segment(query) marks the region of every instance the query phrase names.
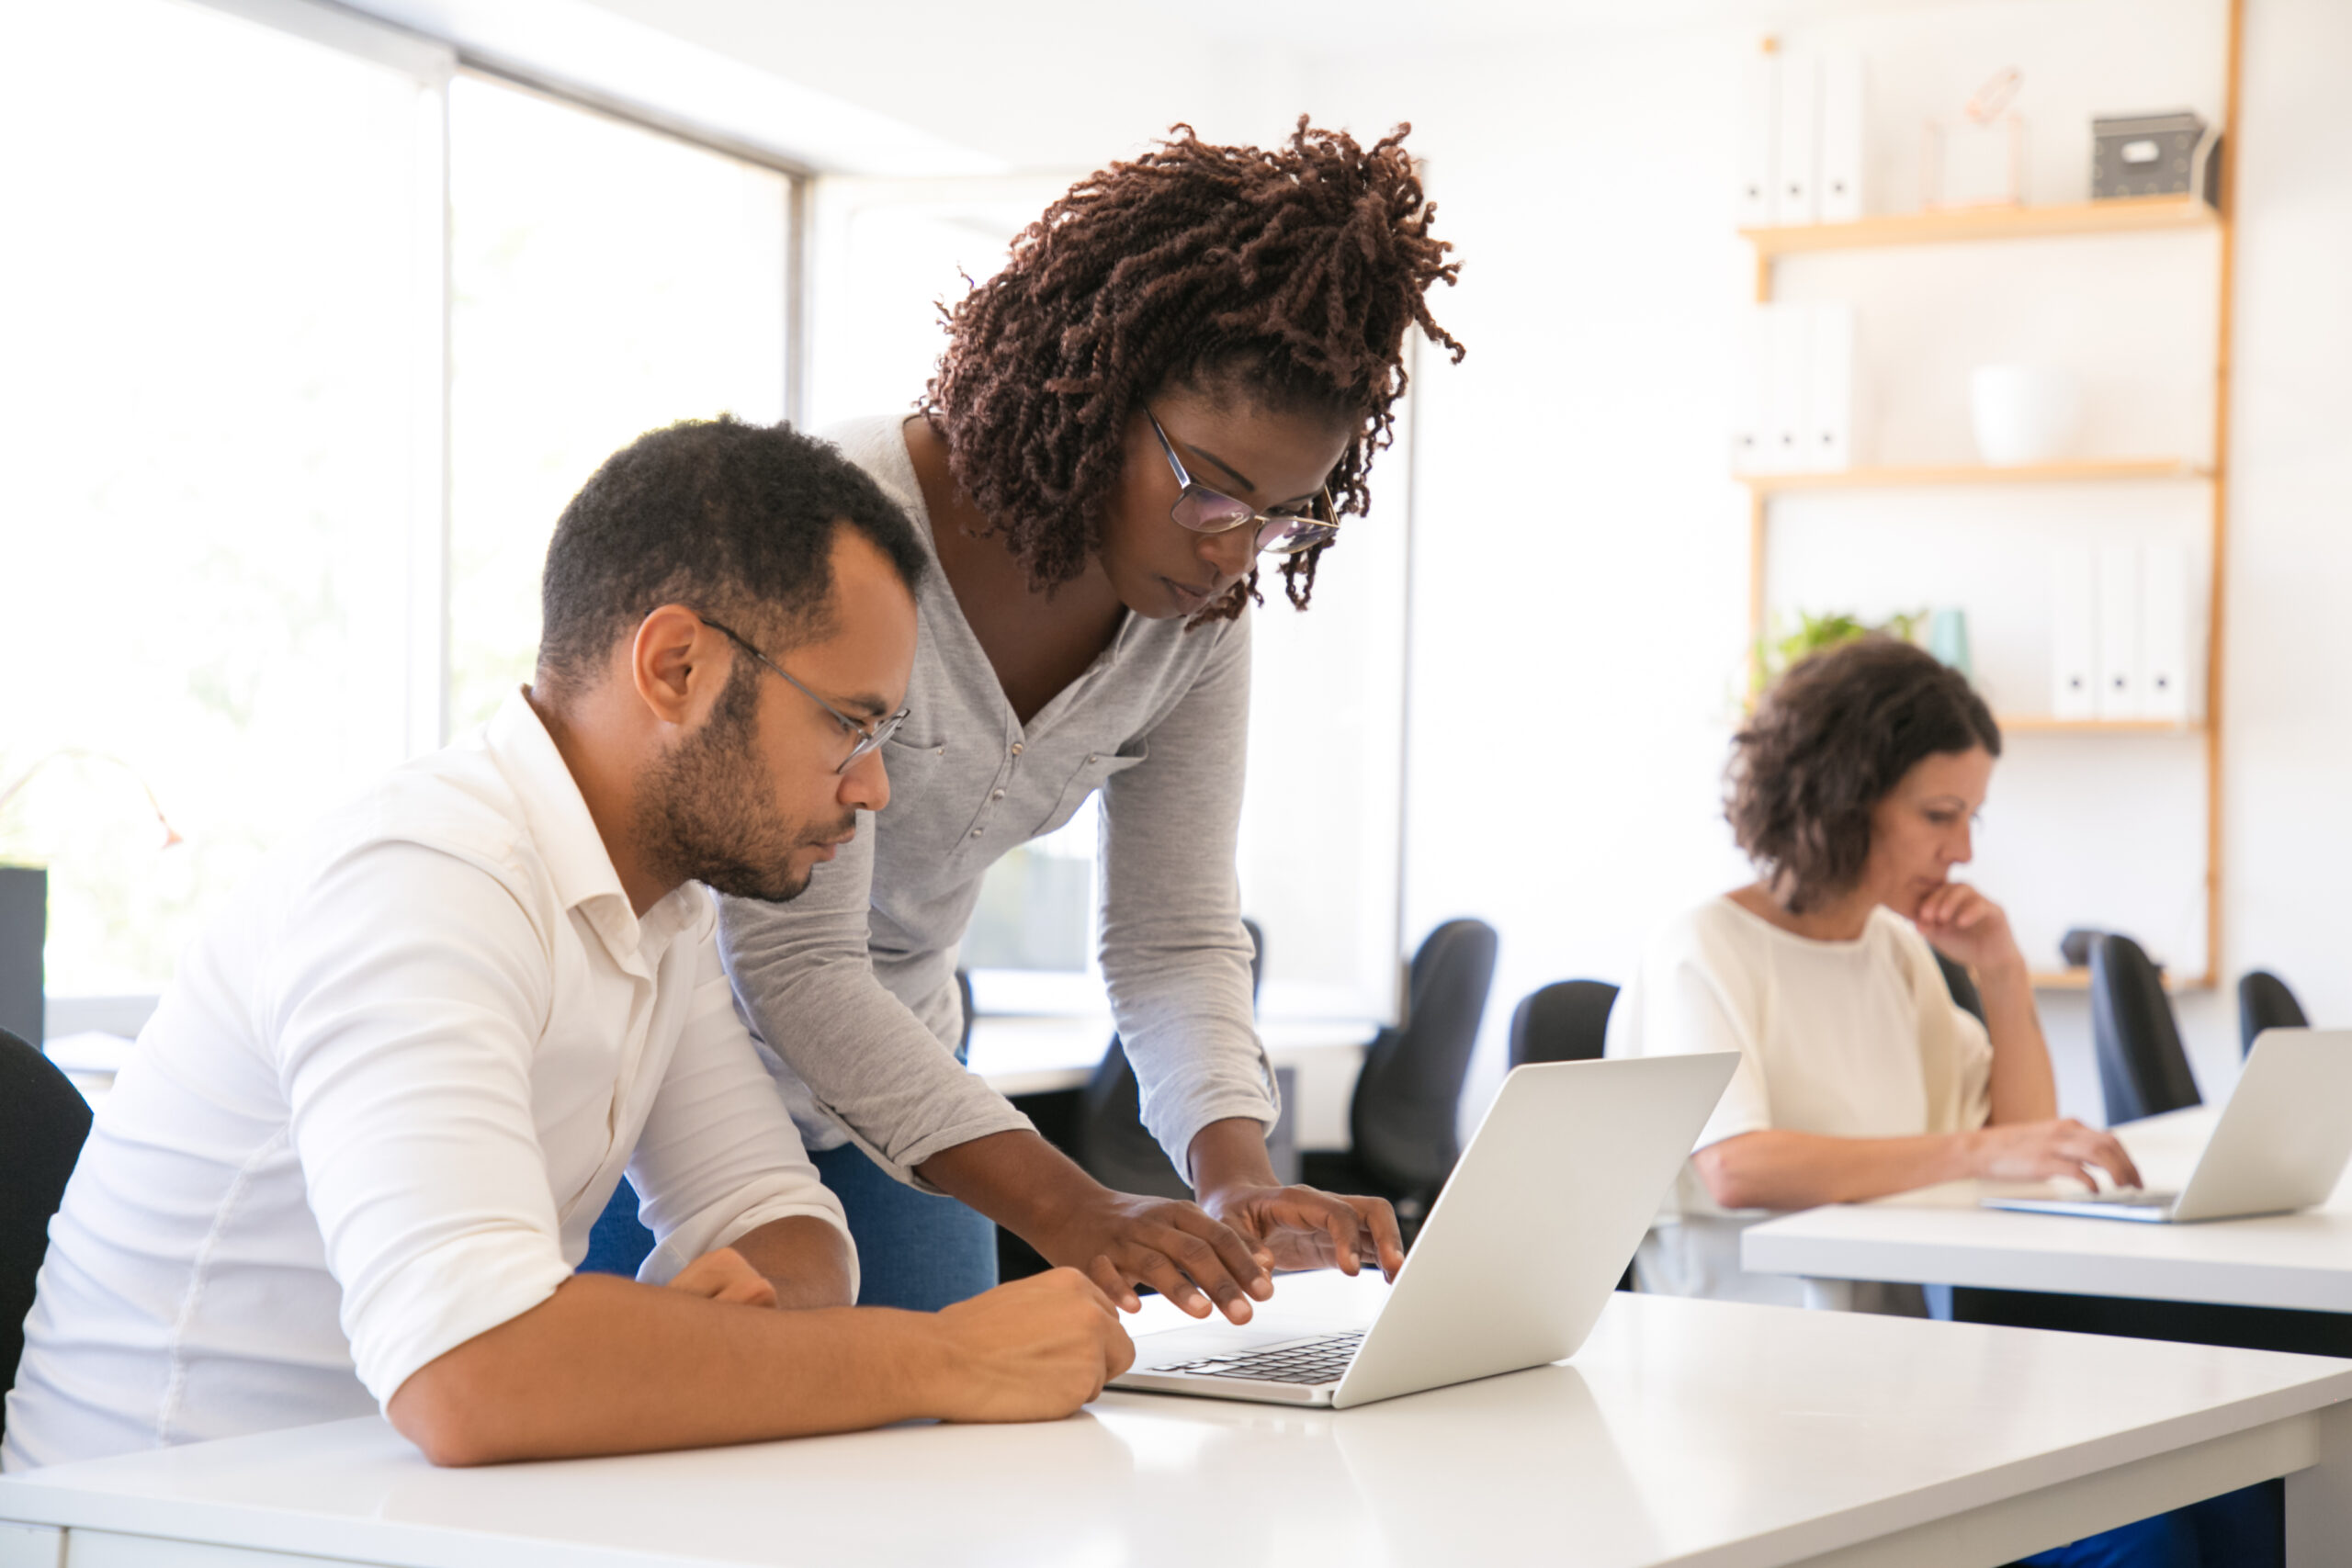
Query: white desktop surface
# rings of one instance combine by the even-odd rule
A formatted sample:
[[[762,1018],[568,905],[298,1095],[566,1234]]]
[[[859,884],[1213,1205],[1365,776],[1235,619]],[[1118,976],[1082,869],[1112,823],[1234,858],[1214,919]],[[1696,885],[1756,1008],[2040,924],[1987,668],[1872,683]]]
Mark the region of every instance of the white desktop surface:
[[[632,1458],[438,1471],[374,1417],[75,1465],[1,1481],[0,1568],[56,1567],[62,1526],[65,1568],[252,1567],[327,1562],[446,1568],[720,1563],[1291,1564],[1535,1561],[1617,1568],[1662,1563],[1741,1568],[1808,1562],[1975,1568],[2233,1485],[2290,1472],[2290,1530],[2308,1542],[2352,1522],[2352,1363],[2241,1350],[1618,1294],[1573,1361],[1338,1413],[1114,1393],[1068,1421],[1023,1427],[914,1426],[852,1436]],[[1302,1318],[1364,1317],[1383,1287],[1327,1275],[1285,1279],[1272,1311]]]
[[[2352,1177],[2321,1208],[2299,1213],[2177,1225],[1982,1209],[1977,1200],[1989,1193],[2056,1193],[2057,1186],[1955,1182],[1866,1203],[1817,1208],[1753,1225],[1742,1236],[1742,1263],[1748,1271],[1826,1279],[1890,1280],[2267,1307],[2352,1312]],[[2219,1108],[2201,1105],[2116,1129],[2148,1186],[2176,1190],[2185,1181],[2218,1119]]]

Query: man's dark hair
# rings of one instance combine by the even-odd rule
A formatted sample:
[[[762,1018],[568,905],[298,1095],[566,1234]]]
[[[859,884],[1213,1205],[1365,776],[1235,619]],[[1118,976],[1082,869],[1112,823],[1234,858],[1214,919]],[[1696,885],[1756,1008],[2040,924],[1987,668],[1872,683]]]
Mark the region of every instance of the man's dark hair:
[[[1726,815],[1738,843],[1768,883],[1781,889],[1788,908],[1799,914],[1849,889],[1858,882],[1871,849],[1871,811],[1915,765],[1930,755],[1982,749],[1997,758],[2002,748],[1998,728],[1985,704],[1963,676],[1918,648],[1883,636],[1871,636],[1812,656],[1791,668],[1761,699],[1749,724],[1736,736],[1727,778]]]
[[[561,513],[548,548],[542,579],[542,630],[537,681],[559,692],[592,681],[618,638],[662,604],[681,603],[718,617],[778,658],[786,649],[831,635],[831,553],[837,525],[861,533],[888,558],[911,593],[928,561],[910,518],[870,477],[831,445],[784,425],[760,426],[723,416],[712,421],[686,421],[642,435],[605,461]]]
[[[1464,348],[1433,320],[1426,293],[1457,279],[1404,142],[1407,126],[1366,149],[1344,132],[1312,129],[1304,115],[1286,145],[1272,150],[1206,143],[1182,124],[1157,149],[1083,178],[1015,240],[1008,265],[956,305],[946,323],[950,342],[921,407],[947,444],[951,473],[1041,591],[1079,577],[1099,543],[1103,511],[1122,469],[1124,431],[1143,401],[1171,384],[1239,394],[1276,412],[1328,413],[1351,435],[1327,484],[1340,514],[1365,512],[1372,455],[1390,441],[1394,404],[1405,389],[1404,338],[1415,327],[1459,360]],[[1321,546],[1281,560],[1287,595],[1303,609],[1310,595]],[[1235,617],[1258,592],[1256,569],[1203,616]]]

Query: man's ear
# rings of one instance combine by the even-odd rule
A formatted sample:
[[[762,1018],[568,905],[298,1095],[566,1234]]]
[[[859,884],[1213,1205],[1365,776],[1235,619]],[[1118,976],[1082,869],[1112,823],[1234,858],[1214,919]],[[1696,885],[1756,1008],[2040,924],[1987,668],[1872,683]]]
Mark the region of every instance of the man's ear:
[[[689,728],[704,717],[727,682],[735,653],[731,644],[692,610],[678,604],[665,604],[650,612],[640,623],[628,649],[628,672],[633,690],[657,722]]]

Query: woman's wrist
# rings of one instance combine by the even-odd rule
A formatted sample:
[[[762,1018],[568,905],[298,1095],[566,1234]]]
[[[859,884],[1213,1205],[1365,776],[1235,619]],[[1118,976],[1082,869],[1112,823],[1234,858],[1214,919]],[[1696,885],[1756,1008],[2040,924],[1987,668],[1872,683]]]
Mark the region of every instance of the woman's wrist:
[[[1262,1124],[1251,1117],[1232,1117],[1211,1122],[1196,1134],[1187,1148],[1190,1178],[1197,1201],[1205,1206],[1220,1192],[1235,1188],[1280,1187],[1267,1153]]]

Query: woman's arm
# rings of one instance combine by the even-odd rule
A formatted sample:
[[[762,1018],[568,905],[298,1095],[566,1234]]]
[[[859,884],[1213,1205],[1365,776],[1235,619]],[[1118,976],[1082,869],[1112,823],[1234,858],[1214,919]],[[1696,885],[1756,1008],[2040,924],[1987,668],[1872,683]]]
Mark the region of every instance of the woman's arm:
[[[2022,1181],[2066,1178],[2093,1185],[2092,1167],[2106,1169],[2120,1185],[2139,1185],[2137,1170],[2113,1134],[2068,1119],[1990,1126],[1967,1132],[1894,1138],[1850,1138],[1774,1130],[1747,1133],[1710,1145],[1693,1156],[1693,1163],[1716,1202],[1728,1209],[1793,1210],[1870,1199],[1966,1178]]]
[[[1985,1010],[1985,1021],[1993,1049],[1990,1123],[1996,1125],[2046,1122],[2057,1115],[2054,1079],[2033,998],[2029,969],[2002,908],[1969,884],[1951,883],[1928,897],[1914,918],[1918,930],[1939,951],[1973,970]]]
[[[1380,1199],[1344,1197],[1277,1181],[1265,1151],[1265,1136],[1276,1115],[1271,1070],[1252,1022],[1250,943],[1241,923],[1236,858],[1249,725],[1250,621],[1247,615],[1227,628],[1189,690],[1146,737],[1148,758],[1114,776],[1105,787],[1102,964],[1123,1043],[1138,1078],[1148,1126],[1193,1188],[1203,1207],[1287,1269],[1376,1265],[1392,1277],[1404,1257],[1393,1210]]]

